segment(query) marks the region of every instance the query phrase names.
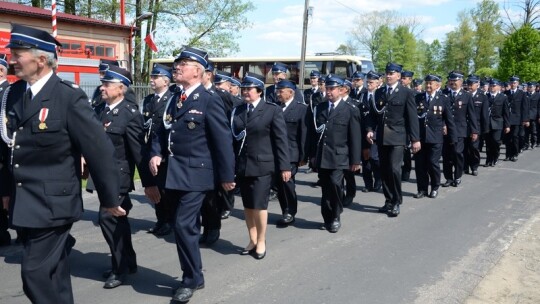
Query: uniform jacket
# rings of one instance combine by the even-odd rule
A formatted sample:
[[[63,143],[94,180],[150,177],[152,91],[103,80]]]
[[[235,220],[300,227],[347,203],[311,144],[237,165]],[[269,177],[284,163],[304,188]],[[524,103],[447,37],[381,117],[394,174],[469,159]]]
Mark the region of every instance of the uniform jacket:
[[[250,177],[263,176],[271,174],[277,170],[281,171],[290,170],[289,145],[287,137],[287,131],[284,119],[282,108],[273,103],[265,102],[262,99],[252,113],[247,114],[248,105],[246,104],[236,107],[232,120],[232,126],[234,134],[240,134],[244,129],[246,132],[245,140],[242,147],[242,140],[235,140],[235,154],[237,155],[236,172],[237,175]]]
[[[309,119],[307,118],[308,113],[306,104],[293,100],[285,110],[283,114],[286,126],[289,150],[289,159],[291,163],[297,163],[307,160],[306,148],[307,142],[307,131]]]
[[[23,108],[23,96],[26,90],[26,82],[19,81],[12,85],[7,101],[8,131],[11,137],[16,130],[16,140],[13,152],[13,164],[10,168],[10,179],[8,183],[0,182],[0,188],[6,188],[11,198],[10,205],[11,221],[14,226],[40,228],[60,226],[77,221],[83,212],[81,189],[81,153],[84,157],[96,184],[101,205],[105,207],[112,207],[120,205],[119,190],[116,165],[113,159],[114,150],[113,146],[91,108],[84,92],[74,84],[62,81],[59,77],[53,74],[38,94]],[[48,109],[48,115],[44,121],[38,116]],[[42,121],[47,125],[39,127]],[[6,146],[2,140],[1,145]]]
[[[163,123],[163,118],[166,105],[170,97],[172,97],[173,93],[169,88],[163,95],[162,97],[157,100],[154,99],[155,94],[150,94],[143,99],[142,112],[145,122],[144,126],[146,135],[145,139],[148,152],[151,149],[152,139],[156,138],[160,139],[161,149],[163,151],[167,151],[168,144],[166,138],[159,138],[156,133],[161,127]],[[154,178],[157,184],[160,188],[164,188],[166,177],[167,167],[165,163],[168,157],[164,157],[162,165],[158,169],[158,173]]]
[[[218,95],[223,102],[223,104],[225,108],[225,113],[228,121],[230,121],[231,114],[233,108],[242,104],[243,103],[241,99],[236,98],[229,92],[226,91],[222,89],[212,86],[210,90],[212,92],[213,92]]]
[[[399,83],[390,95],[387,94],[387,87],[383,86],[375,91],[375,103],[377,114],[368,121],[368,131],[376,130],[376,140],[379,145],[406,145],[407,140],[420,141],[418,120],[413,92],[409,89],[404,87]]]
[[[303,93],[304,97],[304,99],[305,103],[309,104],[311,101],[311,99],[312,95],[320,90],[320,87],[319,87],[315,90],[317,91],[313,91],[313,88],[305,89]]]
[[[362,148],[365,149],[369,148],[371,145],[366,139],[368,127],[368,122],[376,119],[376,113],[373,108],[372,103],[374,101],[369,99],[369,92],[367,91],[363,94],[361,94],[361,98],[357,106],[360,112],[361,120],[361,128]],[[374,99],[374,93],[372,96]]]
[[[529,110],[530,108],[529,115],[529,119],[533,120],[537,120],[539,117],[539,110],[540,94],[535,92],[531,94],[527,93],[528,98],[529,102]]]
[[[310,132],[313,147],[310,150],[310,156],[315,158],[315,164],[317,168],[328,169],[346,169],[355,164],[361,164],[361,139],[358,133],[360,129],[360,114],[357,107],[350,102],[341,100],[337,106],[329,114],[329,101],[321,103],[316,107],[315,118],[318,126],[325,125],[324,131],[320,133],[315,132],[315,128],[313,126]]]
[[[145,132],[143,126],[144,122],[142,114],[129,102],[124,100],[113,109],[107,113],[104,112],[106,104],[101,105],[95,109],[97,115],[101,121],[107,134],[113,143],[115,149],[114,158],[116,162],[120,181],[120,193],[127,193],[135,189],[133,181],[134,168],[137,167],[143,186],[146,187],[155,185],[154,179],[150,173],[148,163],[149,160],[147,147],[145,144]]]
[[[474,107],[473,102],[472,95],[461,88],[454,98],[452,96],[452,92],[448,90],[446,92],[449,99],[456,127],[457,138],[465,138],[473,134],[479,134],[479,129],[477,121]]]
[[[510,128],[508,105],[507,96],[502,93],[498,93],[494,98],[492,94],[488,94],[489,110],[489,124],[490,130],[501,130],[505,128]]]
[[[487,95],[481,90],[477,90],[475,94],[471,93],[472,98],[474,107],[476,120],[479,131],[483,134],[489,132],[489,103]]]
[[[428,105],[426,93],[422,94],[418,94],[415,96],[417,107],[417,113],[419,120],[420,135],[422,143],[441,144],[444,142],[444,133],[443,129],[445,125],[447,129],[447,137],[453,142],[457,142],[455,126],[450,107],[448,97],[439,91],[435,95]]]
[[[362,96],[363,95],[368,93],[368,92],[367,88],[363,88],[365,87],[359,89],[361,90],[357,93],[357,92],[356,88],[351,90],[350,94],[348,95],[352,98],[357,100],[361,100]]]
[[[5,157],[9,155],[8,146],[0,144],[0,182],[8,184],[10,176],[8,168],[9,162],[9,157]],[[3,95],[5,91],[9,85],[9,83],[6,79],[0,86],[0,102],[2,101]],[[8,191],[7,187],[0,187],[1,192],[0,193],[0,197],[6,196],[8,195]]]
[[[503,93],[507,96],[508,100],[509,119],[510,125],[520,125],[524,122],[529,122],[529,109],[528,100],[526,94],[523,90],[518,89],[513,95],[509,89]]]
[[[272,86],[267,87],[265,91],[265,100],[272,103],[279,104],[276,93],[275,85],[270,85]],[[297,101],[302,101],[300,102],[305,103],[303,92],[299,89],[297,88],[295,91],[294,99]]]
[[[231,133],[228,125],[223,104],[217,95],[213,94],[200,85],[182,103],[180,108],[178,104],[181,94],[177,93],[173,96],[166,110],[166,120],[170,125],[170,129],[166,129],[163,125],[158,132],[157,136],[168,141],[168,153],[166,188],[184,191],[209,191],[214,189],[216,184],[234,181],[234,158]],[[151,156],[167,157],[167,152],[163,151],[159,142],[153,139]]]

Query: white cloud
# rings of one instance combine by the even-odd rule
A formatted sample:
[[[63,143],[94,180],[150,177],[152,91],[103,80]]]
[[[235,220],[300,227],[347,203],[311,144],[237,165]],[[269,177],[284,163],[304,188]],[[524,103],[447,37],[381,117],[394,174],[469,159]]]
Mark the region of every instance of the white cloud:
[[[437,39],[440,41],[444,40],[446,33],[452,31],[456,28],[456,24],[446,24],[444,25],[437,26],[426,28],[426,29],[423,33],[423,39],[426,43],[430,43]]]

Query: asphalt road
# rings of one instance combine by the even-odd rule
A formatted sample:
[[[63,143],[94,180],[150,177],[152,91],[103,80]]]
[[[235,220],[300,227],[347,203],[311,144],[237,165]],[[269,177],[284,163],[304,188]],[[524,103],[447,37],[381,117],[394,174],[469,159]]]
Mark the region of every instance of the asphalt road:
[[[481,168],[478,178],[467,174],[459,187],[442,188],[437,199],[426,198],[418,200],[411,197],[417,191],[413,173],[411,181],[403,184],[405,198],[401,215],[394,219],[375,211],[385,201],[382,193],[358,193],[353,204],[342,214],[342,228],[336,235],[318,229],[322,219],[319,206],[320,188],[313,188],[309,185],[316,180],[316,174],[298,173],[299,212],[294,227],[278,228],[273,224],[281,216],[278,201],[270,202],[267,257],[258,261],[249,256],[241,256],[237,253],[248,243],[247,231],[244,223],[241,200],[237,197],[236,207],[231,218],[224,220],[220,240],[211,248],[202,248],[206,288],[196,293],[189,303],[447,303],[461,303],[498,260],[524,222],[534,216],[540,216],[540,149],[523,153],[517,163],[502,162],[495,168]],[[70,257],[73,289],[76,303],[169,303],[172,288],[177,286],[181,271],[172,235],[160,240],[145,231],[154,224],[154,210],[138,190],[132,196],[135,205],[130,215],[133,232],[133,240],[139,266],[138,273],[130,276],[126,284],[112,290],[103,289],[102,272],[109,267],[110,260],[107,246],[96,223],[97,199],[95,195],[84,194],[86,211],[82,220],[74,225],[72,234],[78,239]],[[21,246],[0,247],[0,276],[1,280],[0,303],[29,303],[22,291],[20,272]],[[359,175],[357,180],[359,191],[364,185]]]

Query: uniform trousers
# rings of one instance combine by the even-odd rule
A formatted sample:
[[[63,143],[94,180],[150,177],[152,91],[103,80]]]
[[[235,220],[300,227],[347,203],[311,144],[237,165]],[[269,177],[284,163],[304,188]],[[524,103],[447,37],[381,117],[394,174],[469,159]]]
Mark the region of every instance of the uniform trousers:
[[[411,148],[410,150],[409,146],[405,146],[404,149],[403,161],[402,172],[404,174],[410,174],[410,172],[412,169],[412,161]]]
[[[232,211],[234,208],[235,197],[234,194],[234,190],[228,191],[227,191],[220,186],[219,189],[218,194],[218,198],[219,204],[221,211],[226,211],[224,210]]]
[[[431,190],[438,190],[440,183],[440,179],[441,171],[439,163],[442,153],[442,148],[443,144],[439,143],[427,143],[421,142],[421,150],[416,153],[414,157],[415,161],[415,170],[417,181],[417,188],[418,192],[428,192],[428,185],[431,185]]]
[[[199,238],[201,225],[200,216],[201,207],[208,191],[193,192],[176,190],[169,190],[172,198],[177,204],[175,219],[174,230],[177,249],[181,268],[183,272],[182,277],[181,287],[195,289],[204,283],[204,277],[202,271],[202,262],[199,245]]]
[[[104,237],[109,247],[111,252],[112,272],[115,274],[127,274],[129,269],[130,270],[136,269],[137,265],[135,252],[132,243],[130,224],[128,220],[128,215],[132,205],[128,194],[124,194],[123,197],[122,208],[126,210],[126,215],[117,217],[106,211],[104,208],[100,208],[99,219],[99,223]]]
[[[378,148],[381,171],[381,177],[384,196],[385,194],[385,204],[393,206],[401,204],[403,199],[402,196],[401,177],[402,173],[402,167],[401,165],[403,161],[404,151],[405,151],[404,146],[397,146],[379,145]]]
[[[60,226],[48,228],[22,228],[21,230],[25,235],[23,243],[23,250],[21,268],[21,274],[24,293],[30,300],[33,303],[43,304],[74,303],[70,276],[69,257],[69,253],[73,244],[67,242],[72,223]]]
[[[500,153],[500,148],[502,141],[502,130],[498,129],[500,130],[490,130],[489,134],[487,134],[485,138],[486,142],[486,164],[496,163],[499,159]]]
[[[343,173],[344,173],[345,191],[345,196],[348,197],[354,198],[356,195],[356,187],[355,172],[352,171],[348,169],[345,169]]]
[[[378,152],[376,143],[370,146],[370,158],[366,160],[362,156],[362,175],[364,183],[366,188],[370,190],[380,185],[380,169]]]
[[[295,188],[295,176],[298,171],[298,163],[291,163],[291,177],[288,182],[283,182],[281,175],[281,171],[275,176],[277,187],[277,195],[278,199],[283,215],[288,214],[295,216],[297,212],[297,208],[298,204],[296,191]]]
[[[166,223],[171,224],[174,222],[175,208],[175,204],[172,202],[170,200],[165,189],[160,188],[161,199],[159,203],[155,205],[155,212],[158,223],[162,224]]]
[[[465,147],[464,163],[464,167],[467,172],[470,168],[473,171],[477,171],[481,160],[480,152],[479,148],[480,142],[479,138],[475,141],[473,141],[469,136],[465,141],[466,149]]]
[[[325,169],[319,168],[318,172],[318,176],[321,183],[322,192],[321,205],[321,213],[325,224],[330,225],[335,220],[339,220],[343,209],[343,187],[344,169]]]
[[[218,196],[219,188],[212,191],[208,191],[206,194],[201,207],[201,217],[202,225],[205,229],[205,231],[212,230],[217,230],[221,229],[221,206],[219,205],[219,201]]]
[[[447,139],[443,144],[443,172],[445,179],[451,181],[456,180],[461,178],[463,174],[464,164],[464,145],[465,139],[462,137],[458,137],[457,143],[451,144],[447,142]]]
[[[524,143],[525,148],[533,147],[538,143],[537,136],[537,123],[535,119],[531,119],[530,122],[529,127],[525,127],[525,145]]]
[[[511,125],[510,128],[510,132],[505,135],[505,140],[506,152],[505,154],[506,158],[517,157],[519,153],[520,145],[520,138],[521,126],[519,125]]]

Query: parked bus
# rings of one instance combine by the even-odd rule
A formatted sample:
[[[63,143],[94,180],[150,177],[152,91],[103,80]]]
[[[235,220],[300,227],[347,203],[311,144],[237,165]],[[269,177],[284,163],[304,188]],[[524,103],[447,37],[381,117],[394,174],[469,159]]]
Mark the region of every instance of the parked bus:
[[[287,64],[289,69],[289,79],[299,84],[299,75],[300,57],[240,57],[236,58],[230,57],[228,58],[209,58],[214,64],[216,69],[232,73],[237,78],[242,79],[246,72],[251,72],[266,76],[266,86],[273,84],[271,69],[274,62],[281,62]],[[335,74],[345,78],[350,78],[355,71],[359,70],[366,73],[374,68],[373,64],[371,60],[363,57],[348,55],[340,55],[332,53],[319,53],[314,56],[306,56],[305,61],[304,83],[305,87],[309,87],[310,82],[309,77],[311,70],[318,70],[322,75],[331,74]],[[166,59],[155,59],[150,62],[151,66],[155,63],[160,63],[165,65],[172,66],[174,58],[168,58]]]

